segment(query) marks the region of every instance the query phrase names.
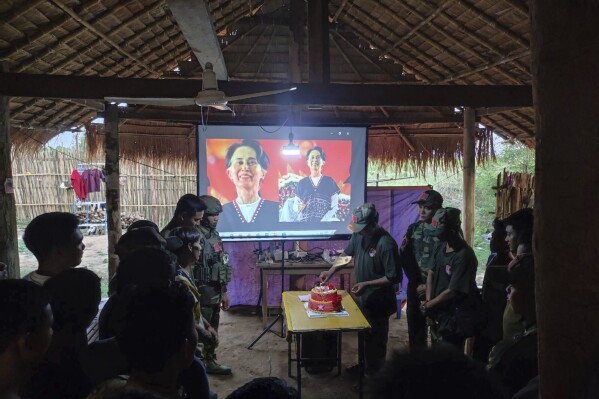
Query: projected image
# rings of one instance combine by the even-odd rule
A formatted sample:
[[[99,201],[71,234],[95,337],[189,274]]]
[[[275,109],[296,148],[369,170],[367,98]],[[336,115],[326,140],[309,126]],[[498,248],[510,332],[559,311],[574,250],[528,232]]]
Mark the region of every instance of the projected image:
[[[289,140],[289,130],[271,134],[277,127],[241,126],[210,126],[201,132],[198,143],[199,167],[199,194],[209,194],[219,199],[224,206],[217,226],[224,240],[314,239],[323,239],[349,236],[347,226],[350,222],[351,210],[364,202],[365,184],[365,159],[366,133],[364,128],[347,128],[293,127],[294,139]],[[295,150],[289,154],[290,147]]]
[[[277,213],[279,209],[277,202],[262,198],[260,194],[260,190],[264,183],[269,167],[270,161],[262,146],[256,141],[247,139],[231,144],[228,148],[225,155],[226,174],[235,187],[236,195],[232,200],[224,204],[223,209],[222,219],[233,219],[229,223],[263,223],[272,217],[273,212]]]
[[[351,141],[341,141],[321,140],[319,141],[304,141],[300,146],[301,150],[299,159],[288,163],[287,173],[279,178],[279,202],[281,206],[279,220],[283,222],[331,222],[344,220],[350,212],[349,204],[351,200],[349,180],[350,172],[350,158],[346,156],[351,153]]]

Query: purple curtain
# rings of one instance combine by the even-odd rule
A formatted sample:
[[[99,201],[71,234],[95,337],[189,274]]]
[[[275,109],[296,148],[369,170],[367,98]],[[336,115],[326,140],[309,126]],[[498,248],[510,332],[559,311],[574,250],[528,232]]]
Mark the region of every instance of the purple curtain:
[[[379,213],[379,224],[389,231],[400,245],[408,226],[418,220],[418,207],[412,204],[427,187],[391,187],[389,188],[372,188],[367,191],[367,201],[374,203]],[[230,242],[225,244],[225,249],[230,254],[233,267],[233,277],[228,286],[230,305],[257,305],[260,297],[260,270],[256,267],[258,243]],[[281,302],[281,276],[268,276],[268,304],[275,305]],[[309,241],[309,249],[318,252],[318,248],[344,250],[347,241]],[[316,282],[317,276],[306,276],[306,285],[311,286]],[[285,290],[289,289],[289,276],[285,275]],[[286,243],[285,250],[292,250],[292,243]],[[333,283],[339,286],[339,277],[335,276]],[[263,243],[264,249],[268,247],[269,243]],[[403,284],[405,289],[407,282],[405,278]]]

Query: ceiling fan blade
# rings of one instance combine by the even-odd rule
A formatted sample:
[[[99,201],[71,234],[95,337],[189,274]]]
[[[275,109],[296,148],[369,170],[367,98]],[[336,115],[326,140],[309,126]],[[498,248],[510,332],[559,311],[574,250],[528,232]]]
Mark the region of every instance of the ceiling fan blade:
[[[234,111],[231,108],[226,105],[222,104],[224,105],[208,105],[211,107],[218,110],[225,111]]]
[[[228,111],[232,112],[233,116],[235,116],[235,111],[227,105],[223,105],[225,104],[221,105],[210,105],[210,107],[211,107],[218,110],[224,111]]]
[[[296,89],[296,87],[291,87],[291,88],[276,90],[261,92],[235,96],[226,97],[227,102],[228,101],[234,101],[247,99],[252,98],[272,95],[284,93],[290,91],[292,91]]]
[[[118,97],[105,97],[105,100],[111,102],[123,103],[144,105],[165,106],[178,106],[195,105],[195,98],[140,98]]]

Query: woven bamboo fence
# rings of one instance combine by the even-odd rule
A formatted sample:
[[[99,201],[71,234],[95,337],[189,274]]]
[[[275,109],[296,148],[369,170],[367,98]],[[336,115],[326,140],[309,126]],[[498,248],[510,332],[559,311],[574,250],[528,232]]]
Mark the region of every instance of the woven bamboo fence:
[[[103,163],[102,159],[88,159],[84,152],[60,152],[45,150],[32,156],[14,157],[12,165],[17,215],[20,224],[25,224],[39,214],[54,211],[73,212],[76,196],[73,188],[61,188],[61,186],[70,186],[70,174],[82,163]],[[182,194],[196,192],[196,176],[194,166],[176,162],[156,162],[147,159],[136,162],[122,159],[120,165],[121,179],[121,212],[126,215],[132,215],[153,221],[163,228],[173,215],[176,202]],[[100,192],[89,193],[87,202],[101,202],[105,201],[104,183],[102,183]]]
[[[497,175],[497,185],[493,187],[496,191],[496,217],[502,219],[519,210],[525,208],[530,208],[534,207],[534,201],[535,179],[534,175],[523,173],[511,173],[505,170]]]

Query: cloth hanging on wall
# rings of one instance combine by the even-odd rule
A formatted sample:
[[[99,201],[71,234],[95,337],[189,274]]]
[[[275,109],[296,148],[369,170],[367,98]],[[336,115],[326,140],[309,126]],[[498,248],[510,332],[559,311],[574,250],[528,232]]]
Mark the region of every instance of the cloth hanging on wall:
[[[88,193],[95,192],[101,192],[101,185],[103,174],[102,170],[96,169],[88,169],[83,172],[82,177],[87,183]]]
[[[80,200],[84,201],[87,197],[88,190],[87,183],[80,174],[77,169],[74,169],[70,177],[71,184],[77,196]]]

